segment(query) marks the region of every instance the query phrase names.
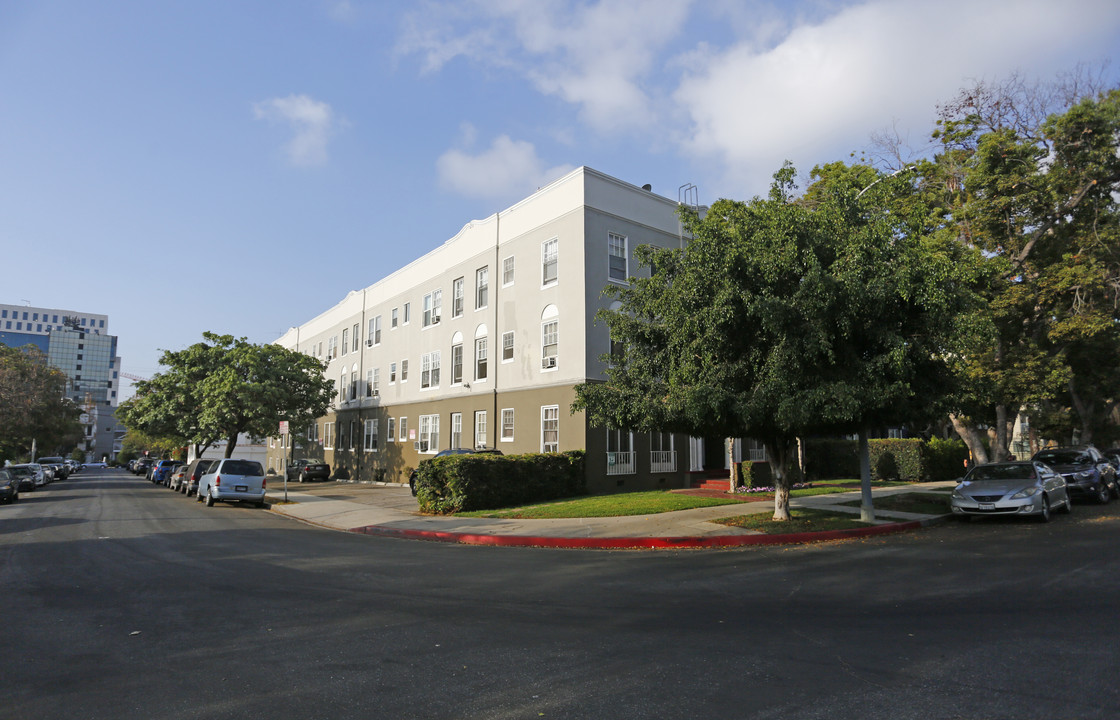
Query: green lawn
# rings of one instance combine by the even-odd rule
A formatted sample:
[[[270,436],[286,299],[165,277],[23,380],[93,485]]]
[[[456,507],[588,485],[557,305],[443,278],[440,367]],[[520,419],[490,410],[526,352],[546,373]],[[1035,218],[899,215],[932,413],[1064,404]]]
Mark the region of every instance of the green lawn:
[[[760,513],[713,520],[712,522],[759,531],[768,534],[784,534],[854,529],[867,527],[867,524],[860,521],[857,516],[824,510],[803,508],[799,509],[791,509],[791,519],[787,521],[773,521],[771,513]]]
[[[693,496],[661,491],[649,491],[585,497],[513,508],[456,513],[461,517],[528,519],[546,519],[592,517],[606,517],[653,514],[704,507],[733,504],[740,501],[730,497],[726,499]]]
[[[950,512],[948,493],[923,492],[913,492],[887,496],[878,497],[874,499],[874,507],[878,510],[909,512],[933,515],[942,515]],[[847,506],[858,507],[860,504],[859,500],[840,504]]]

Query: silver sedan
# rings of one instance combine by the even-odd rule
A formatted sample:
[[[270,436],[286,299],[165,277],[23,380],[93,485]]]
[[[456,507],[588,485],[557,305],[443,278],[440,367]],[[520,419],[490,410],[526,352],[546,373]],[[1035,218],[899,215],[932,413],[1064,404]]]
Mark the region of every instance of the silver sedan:
[[[951,494],[951,511],[958,516],[1025,515],[1035,517],[1044,522],[1049,521],[1052,509],[1060,508],[1065,513],[1071,512],[1071,503],[1063,477],[1042,463],[1024,462],[1005,462],[980,465],[973,468]]]

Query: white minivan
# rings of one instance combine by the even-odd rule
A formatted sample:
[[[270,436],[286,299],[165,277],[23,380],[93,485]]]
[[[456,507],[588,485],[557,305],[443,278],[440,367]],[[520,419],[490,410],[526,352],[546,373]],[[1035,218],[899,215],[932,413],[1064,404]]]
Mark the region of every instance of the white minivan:
[[[265,507],[265,473],[260,463],[252,460],[238,459],[222,459],[214,464],[200,477],[197,498],[209,507],[218,501],[254,503],[259,507]]]

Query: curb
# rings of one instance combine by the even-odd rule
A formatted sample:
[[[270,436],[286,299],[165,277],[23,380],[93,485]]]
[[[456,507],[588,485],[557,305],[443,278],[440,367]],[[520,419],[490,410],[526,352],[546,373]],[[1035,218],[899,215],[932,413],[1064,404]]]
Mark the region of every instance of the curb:
[[[391,528],[377,525],[352,528],[346,532],[382,537],[496,547],[530,547],[572,549],[692,549],[738,547],[753,545],[773,545],[813,543],[898,533],[939,524],[950,516],[945,515],[926,519],[880,525],[864,528],[807,533],[742,535],[725,535],[702,537],[661,537],[583,538],[476,534]]]

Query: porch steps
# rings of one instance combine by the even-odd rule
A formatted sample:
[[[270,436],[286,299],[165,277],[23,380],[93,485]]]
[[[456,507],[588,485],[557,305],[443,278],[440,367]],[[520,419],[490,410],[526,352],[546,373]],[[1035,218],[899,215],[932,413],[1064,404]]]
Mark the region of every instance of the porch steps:
[[[724,492],[728,492],[730,488],[730,481],[728,475],[728,471],[724,470],[717,474],[713,472],[698,473],[694,473],[690,480],[690,487],[694,489],[718,490]]]

